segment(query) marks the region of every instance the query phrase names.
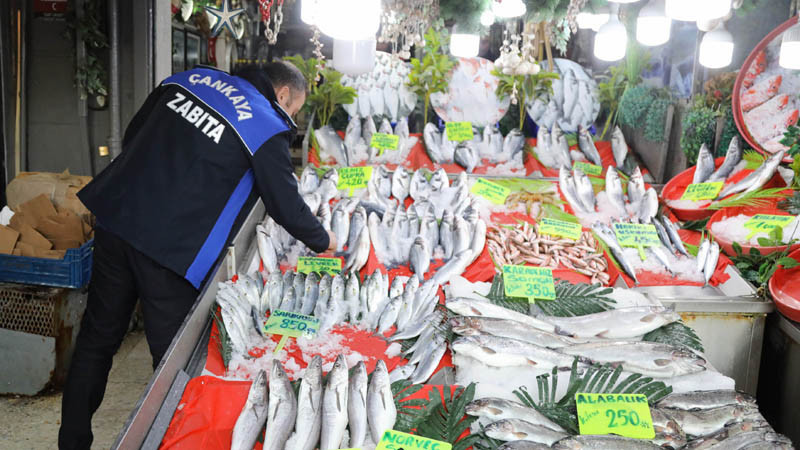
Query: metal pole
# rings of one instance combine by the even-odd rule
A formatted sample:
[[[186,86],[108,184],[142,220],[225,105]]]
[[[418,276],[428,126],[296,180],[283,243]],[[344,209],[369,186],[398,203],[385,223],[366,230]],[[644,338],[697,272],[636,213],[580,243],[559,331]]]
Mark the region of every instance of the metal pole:
[[[110,49],[109,56],[109,102],[110,126],[109,147],[112,158],[115,158],[121,154],[121,127],[120,104],[119,60],[119,36],[118,19],[119,17],[117,0],[109,0],[108,4]]]

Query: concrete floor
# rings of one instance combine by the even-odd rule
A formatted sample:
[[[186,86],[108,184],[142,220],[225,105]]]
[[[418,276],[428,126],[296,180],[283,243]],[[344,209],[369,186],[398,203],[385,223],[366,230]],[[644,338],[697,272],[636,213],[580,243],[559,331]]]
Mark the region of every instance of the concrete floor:
[[[152,375],[152,361],[143,331],[135,331],[128,334],[114,360],[104,399],[93,420],[93,430],[94,436],[93,449],[110,449]],[[57,436],[60,423],[61,403],[61,391],[30,397],[8,396],[0,397],[0,417],[2,421],[0,428],[0,449],[57,449]]]

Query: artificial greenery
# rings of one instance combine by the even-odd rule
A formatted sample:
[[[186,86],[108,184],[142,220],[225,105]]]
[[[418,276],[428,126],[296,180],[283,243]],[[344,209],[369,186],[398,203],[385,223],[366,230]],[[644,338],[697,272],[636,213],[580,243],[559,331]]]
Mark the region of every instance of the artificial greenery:
[[[108,47],[108,38],[103,30],[104,16],[97,0],[85,0],[84,5],[84,10],[80,20],[74,19],[67,30],[75,37],[80,35],[83,43],[86,48],[86,54],[83,62],[76,59],[75,74],[75,84],[79,89],[81,99],[85,99],[89,96],[104,97],[108,95],[106,67],[101,59],[100,52]],[[98,99],[98,103],[103,102]]]
[[[508,97],[515,96],[515,100],[519,111],[519,129],[522,130],[526,115],[525,110],[527,99],[532,99],[552,94],[552,81],[560,77],[557,73],[541,71],[536,74],[524,75],[508,75],[494,69],[492,73],[494,76],[498,77],[499,81],[496,91],[497,96],[502,99]]]
[[[771,205],[777,200],[783,200],[790,196],[785,187],[773,188],[760,189],[749,192],[740,193],[721,201],[714,202],[705,209],[718,210],[725,208],[736,207],[767,207]]]
[[[797,124],[788,127],[783,137],[780,142],[782,144],[789,148],[788,155],[793,157],[800,153],[800,126]]]
[[[642,340],[652,342],[662,343],[674,346],[684,347],[699,352],[703,352],[704,348],[700,339],[692,328],[681,322],[674,322],[647,333]]]
[[[423,385],[419,384],[414,385],[409,380],[400,380],[392,383],[391,387],[397,411],[397,417],[393,430],[407,433],[413,431],[421,422],[425,420],[427,408],[434,408],[436,404],[440,400],[439,396],[434,396],[432,400],[429,394],[423,399],[409,399],[409,397],[415,394],[422,389]]]
[[[439,17],[447,25],[452,24],[456,27],[456,31],[464,33],[476,33],[481,31],[481,27],[480,18],[482,13],[489,8],[491,4],[489,0],[439,0]]]
[[[619,102],[619,110],[618,119],[619,123],[631,127],[641,127],[644,120],[644,136],[652,142],[664,142],[664,129],[668,107],[671,103],[668,91],[651,87],[640,83],[625,90]]]
[[[797,267],[800,263],[788,255],[795,239],[788,243],[783,242],[782,227],[776,227],[769,233],[769,237],[762,237],[758,239],[759,246],[765,247],[786,246],[783,251],[763,255],[753,246],[746,255],[738,242],[733,242],[732,247],[735,253],[732,259],[736,267],[745,279],[757,287],[757,296],[766,298],[768,291],[766,287],[769,280],[779,267],[789,269]]]
[[[746,148],[748,147],[746,142],[741,136],[735,122],[733,112],[731,107],[727,107],[724,111],[724,124],[715,155],[715,157],[724,156],[730,144],[731,139],[738,136],[740,140],[740,145]]]
[[[653,405],[672,392],[672,388],[661,382],[634,372],[623,380],[618,382],[623,372],[622,366],[618,365],[614,368],[608,364],[597,367],[588,367],[581,375],[578,369],[578,357],[573,362],[571,369],[566,392],[560,399],[556,400],[559,374],[559,368],[554,367],[550,373],[537,376],[538,402],[533,398],[524,386],[513,392],[520,401],[527,406],[535,409],[552,421],[573,434],[578,434],[577,410],[575,397],[575,393],[603,393],[644,394],[647,398],[649,404]]]
[[[800,215],[800,191],[795,190],[791,196],[778,203],[778,207],[783,210],[788,212],[793,215]]]
[[[605,119],[605,124],[599,139],[605,139],[606,135],[618,122],[621,99],[629,88],[636,86],[642,81],[641,73],[649,67],[650,54],[639,45],[635,39],[629,39],[625,62],[615,66],[611,66],[607,73],[598,76],[598,86],[599,98]]]
[[[218,313],[219,305],[215,303],[211,311],[211,314],[218,331],[218,348],[223,360],[223,365],[227,370],[232,354],[232,343],[220,314]]]
[[[430,108],[430,95],[437,92],[444,92],[447,88],[455,61],[444,49],[444,43],[447,37],[432,27],[425,33],[425,44],[423,48],[424,55],[422,59],[415,58],[411,59],[412,68],[409,74],[407,85],[413,92],[424,99],[423,125],[428,122],[428,112]]]
[[[699,151],[702,145],[705,144],[710,148],[714,148],[714,143],[717,119],[720,113],[710,107],[705,105],[703,100],[699,100],[685,114],[682,121],[682,134],[680,142],[681,147],[687,159],[687,164],[691,166],[696,164]]]
[[[535,305],[546,315],[560,317],[568,317],[584,315],[606,311],[614,308],[614,301],[606,296],[613,291],[609,288],[605,288],[601,286],[583,283],[573,284],[560,279],[555,285],[556,301],[536,301]],[[495,304],[520,313],[529,314],[530,306],[528,299],[509,297],[505,296],[503,277],[502,273],[497,273],[494,278],[487,298]]]

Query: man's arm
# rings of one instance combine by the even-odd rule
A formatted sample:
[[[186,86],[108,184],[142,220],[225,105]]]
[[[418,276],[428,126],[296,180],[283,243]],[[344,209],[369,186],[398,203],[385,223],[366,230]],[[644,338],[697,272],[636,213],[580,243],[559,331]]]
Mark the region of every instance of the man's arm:
[[[293,174],[293,168],[288,150],[289,142],[285,133],[279,133],[262,145],[252,158],[256,185],[268,213],[277,223],[285,228],[292,236],[301,241],[313,251],[320,253],[328,249],[330,242],[328,233],[312,213],[298,192],[297,184]]]

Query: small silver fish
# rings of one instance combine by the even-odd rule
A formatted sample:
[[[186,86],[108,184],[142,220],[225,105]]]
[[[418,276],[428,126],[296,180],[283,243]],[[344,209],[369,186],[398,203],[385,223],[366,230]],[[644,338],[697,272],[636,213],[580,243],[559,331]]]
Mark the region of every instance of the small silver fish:
[[[525,440],[531,441],[547,445],[551,445],[564,438],[568,437],[568,434],[556,431],[540,425],[536,425],[519,419],[505,419],[489,424],[484,431],[488,437],[504,441]]]
[[[632,265],[627,259],[622,248],[619,243],[613,230],[605,224],[597,222],[592,225],[592,228],[595,233],[607,246],[614,257],[623,269],[627,275],[631,277],[637,285],[639,283]]]
[[[348,369],[346,361],[343,355],[338,355],[328,377],[328,382],[324,391],[322,405],[322,422],[320,446],[319,450],[332,450],[339,449],[343,439],[348,422]]]
[[[753,191],[760,188],[770,180],[773,176],[783,158],[785,151],[782,150],[769,157],[766,162],[744,178],[736,183],[725,187],[720,193],[717,198],[719,199],[741,192],[745,193]]]
[[[406,364],[402,366],[396,367],[389,375],[391,383],[402,380],[406,380],[415,371],[416,367],[415,365]]]
[[[336,132],[330,125],[326,125],[314,131],[314,137],[321,148],[320,150],[335,158],[338,164],[342,166],[349,166],[349,162],[343,141]]]
[[[454,217],[452,212],[449,209],[444,211],[442,219],[439,228],[439,243],[442,247],[444,254],[444,259],[448,260],[453,256],[454,246]]]
[[[731,175],[734,168],[738,165],[742,158],[742,151],[740,141],[738,136],[734,136],[730,142],[722,165],[708,178],[707,182],[724,181]]]
[[[345,287],[344,300],[347,306],[348,314],[350,322],[355,324],[359,323],[360,305],[359,297],[360,293],[360,280],[357,272],[349,272],[346,276],[346,282]]]
[[[396,123],[394,129],[394,134],[400,137],[399,147],[401,150],[408,140],[410,135],[409,130],[408,122],[406,117],[401,117]]]
[[[711,247],[710,241],[704,238],[698,248],[698,252],[696,258],[696,267],[699,272],[703,272],[705,267],[707,258]]]
[[[297,416],[295,424],[295,434],[287,444],[287,450],[314,450],[319,440],[322,420],[322,402],[323,386],[322,361],[320,355],[315,355],[305,370],[300,386],[298,395]],[[289,443],[295,444],[290,448]]]
[[[349,446],[356,448],[362,447],[367,437],[368,428],[367,399],[368,380],[367,369],[362,360],[354,368],[350,377],[348,392],[349,397],[348,402],[348,418],[350,434],[350,441]]]
[[[662,224],[659,220],[653,220],[652,223],[655,227],[660,240],[663,246],[672,253],[676,251],[672,244],[671,238],[669,236],[666,230]]]
[[[388,371],[384,360],[379,360],[375,367],[367,391],[367,413],[370,432],[374,441],[380,440],[386,430],[390,430],[394,427],[397,415],[397,412],[391,389],[391,383]]]
[[[559,166],[557,157],[553,153],[551,149],[551,136],[549,130],[544,126],[539,126],[537,133],[537,137],[535,151],[536,155],[542,163],[548,167],[553,168]]]
[[[662,216],[662,222],[666,231],[669,236],[672,243],[675,249],[682,254],[686,256],[690,256],[685,248],[678,232],[677,226],[668,218],[666,216]]]
[[[615,126],[614,130],[613,130],[611,139],[612,147],[612,151],[617,169],[623,169],[628,153],[628,147],[623,133],[619,126]]]
[[[645,195],[646,191],[644,180],[640,168],[637,166],[633,173],[632,173],[628,183],[628,198],[629,202],[634,208],[634,210],[638,211],[640,202],[641,202]]]
[[[589,130],[579,125],[578,132],[578,140],[579,148],[581,151],[591,163],[602,167],[602,160]]]
[[[361,128],[362,132],[361,133],[365,144],[369,147],[372,139],[372,135],[377,132],[377,128],[373,119],[371,116],[367,116],[364,120],[363,124]]]
[[[555,152],[558,161],[561,167],[571,168],[572,164],[571,156],[569,152],[569,145],[566,136],[556,122],[551,131],[551,150]]]
[[[344,269],[346,271],[360,271],[368,261],[371,242],[370,233],[368,227],[362,225],[359,236],[355,244],[349,251]]]
[[[379,128],[379,132],[381,133],[388,134],[393,134],[393,129],[390,122],[387,118],[384,118],[381,122],[381,124]]]
[[[311,272],[306,278],[305,282],[303,300],[300,309],[300,314],[309,315],[314,311],[317,300],[319,296],[319,288],[320,278],[318,274]]]
[[[336,237],[337,245],[336,251],[341,252],[347,242],[350,225],[350,217],[342,206],[341,202],[333,209],[331,225],[332,231]]]
[[[321,319],[328,308],[328,304],[331,294],[331,290],[333,277],[329,274],[325,273],[321,278],[319,284],[319,295],[316,302],[314,310],[314,316]]]
[[[283,293],[283,275],[278,271],[276,272],[270,273],[265,288],[269,292],[268,297],[269,309],[272,311],[279,308]]]
[[[426,356],[422,358],[413,374],[409,378],[413,384],[421,384],[426,382],[431,376],[437,367],[447,349],[447,345],[443,337],[437,334],[432,345],[426,352]]]
[[[298,187],[298,192],[302,195],[310,194],[317,190],[319,186],[320,180],[317,174],[316,170],[313,166],[309,165],[304,168],[301,175],[300,180]]]
[[[441,150],[443,162],[452,162],[454,158],[454,153],[456,148],[457,142],[449,139],[446,128],[442,133],[441,146]]]
[[[392,176],[392,181],[391,190],[392,196],[402,204],[409,194],[410,189],[411,175],[408,170],[400,166],[398,166],[395,170]]]
[[[482,141],[481,146],[482,150],[481,154],[489,159],[494,160],[502,154],[504,150],[504,139],[501,133],[496,127],[490,125],[485,127],[484,128],[482,134]]]
[[[628,217],[628,214],[625,205],[624,195],[621,180],[617,171],[614,167],[608,167],[606,175],[606,181],[605,190],[610,203],[612,204],[617,211],[615,217],[620,219]]]
[[[573,179],[578,199],[583,205],[585,210],[589,212],[594,212],[596,203],[593,186],[588,176],[584,174],[580,168],[576,167],[573,170]]]
[[[525,138],[522,132],[518,129],[514,128],[507,134],[503,142],[503,153],[507,158],[510,161],[515,159],[517,155],[521,155],[524,149],[525,143]]]
[[[579,198],[573,178],[568,168],[562,165],[559,171],[559,187],[570,206],[579,214],[588,214],[589,212]]]
[[[366,210],[363,206],[359,205],[350,217],[350,225],[347,240],[347,245],[350,250],[356,245],[359,236],[362,229],[366,226],[367,216]]]
[[[262,428],[267,419],[268,413],[268,397],[266,372],[261,369],[251,384],[246,402],[234,426],[231,441],[231,450],[251,450],[255,444]]]
[[[446,172],[443,168],[439,168],[431,174],[431,177],[429,181],[430,187],[432,192],[436,193],[440,192],[449,185],[449,180]]]
[[[267,273],[271,273],[279,271],[278,257],[272,240],[268,235],[263,225],[258,224],[256,227],[258,251],[262,262]]]
[[[712,242],[708,251],[703,270],[705,284],[708,284],[716,269],[720,254],[720,245],[715,241]]]
[[[476,149],[471,141],[461,141],[456,147],[454,151],[454,156],[455,162],[464,168],[469,173],[471,173],[477,165],[479,161],[479,157]]]
[[[705,143],[703,143],[698,154],[697,163],[693,177],[692,183],[701,183],[706,181],[711,176],[715,169],[715,164],[713,155]]]
[[[269,379],[269,415],[265,432],[263,449],[268,450],[283,450],[294,425],[297,411],[297,401],[291,384],[279,361],[273,359],[271,373]]]
[[[441,133],[435,125],[429,122],[425,126],[423,132],[423,138],[427,153],[433,163],[440,163],[445,162],[442,150],[442,137]]]
[[[344,141],[345,149],[347,150],[349,159],[352,159],[357,146],[362,140],[362,129],[361,120],[358,116],[353,116],[348,123],[346,128]]]
[[[651,187],[646,190],[643,199],[638,205],[637,214],[640,223],[650,223],[655,216],[657,215],[659,206],[658,201],[658,195],[654,188]]]
[[[430,184],[422,169],[417,169],[411,177],[409,193],[415,201],[426,200],[430,195],[431,189]]]
[[[378,323],[377,333],[382,335],[392,327],[396,323],[400,309],[402,305],[402,296],[397,296],[391,298],[381,314]]]
[[[481,417],[485,417],[493,422],[505,419],[516,419],[523,420],[529,423],[546,427],[559,432],[565,432],[562,427],[553,422],[535,409],[526,406],[520,403],[503,399],[492,397],[485,397],[471,402],[466,406],[465,411],[467,415]]]

